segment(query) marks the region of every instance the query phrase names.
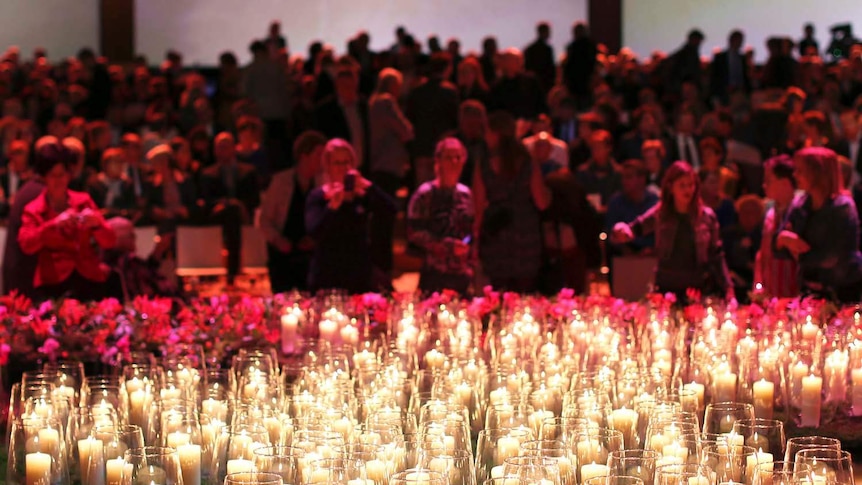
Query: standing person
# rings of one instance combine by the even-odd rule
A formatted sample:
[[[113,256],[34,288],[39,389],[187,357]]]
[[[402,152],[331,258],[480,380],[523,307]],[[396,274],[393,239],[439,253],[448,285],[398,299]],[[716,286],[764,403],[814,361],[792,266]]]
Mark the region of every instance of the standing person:
[[[242,90],[243,95],[251,100],[256,106],[260,117],[265,125],[266,139],[281,142],[287,134],[287,124],[289,101],[286,87],[288,82],[286,71],[276,60],[272,58],[264,42],[258,40],[253,42],[249,48],[254,60],[243,69]]]
[[[703,33],[697,29],[693,29],[688,33],[686,43],[668,58],[670,65],[670,84],[669,89],[676,90],[680,90],[683,82],[689,82],[700,88],[701,84],[702,70],[700,55],[700,48],[705,38]]]
[[[567,47],[566,60],[563,71],[563,81],[571,96],[575,97],[579,106],[583,107],[589,104],[590,86],[597,64],[597,58],[598,50],[595,41],[591,38],[587,24],[583,22],[576,22],[572,29],[573,40]]]
[[[315,128],[330,138],[341,138],[349,141],[357,155],[357,167],[361,167],[363,171],[367,170],[369,144],[368,107],[367,99],[359,93],[359,64],[350,57],[345,56],[339,59],[336,69],[335,80],[335,93],[322,99],[316,107],[314,114],[314,120]]]
[[[425,260],[419,280],[419,288],[424,291],[431,292],[449,289],[465,295],[470,286],[473,270],[470,260],[471,237],[473,229],[474,211],[473,196],[468,187],[458,183],[468,152],[457,138],[445,138],[437,144],[434,159],[437,178],[420,186],[411,198],[407,212],[408,240],[425,251]]]
[[[459,102],[457,88],[446,80],[451,77],[451,59],[447,53],[439,53],[431,56],[428,66],[428,78],[424,83],[412,90],[407,99],[406,114],[414,128],[415,138],[412,145],[413,166],[416,186],[434,179],[434,153],[435,145],[442,135],[457,128]]]
[[[743,51],[744,33],[740,30],[733,30],[728,37],[728,46],[726,50],[719,52],[714,55],[710,69],[711,78],[710,87],[712,91],[712,96],[717,99],[725,106],[729,103],[730,95],[736,92],[750,93],[751,89],[747,62]]]
[[[648,181],[649,173],[644,163],[639,160],[629,160],[623,163],[621,171],[621,190],[611,197],[605,216],[605,227],[609,234],[618,223],[632,221],[645,213],[659,202],[658,193],[648,190]],[[654,235],[649,235],[636,238],[623,245],[614,245],[612,249],[615,254],[637,254],[643,251],[652,251],[655,241]]]
[[[549,43],[551,32],[550,24],[547,22],[541,22],[536,26],[537,39],[525,49],[524,54],[525,70],[534,74],[539,81],[543,93],[547,94],[550,89],[554,86],[556,79],[556,68],[553,48]]]
[[[257,179],[252,166],[238,162],[236,155],[236,145],[233,135],[224,131],[215,137],[214,146],[215,165],[207,168],[202,172],[200,182],[202,197],[204,201],[209,220],[222,226],[223,244],[228,253],[227,260],[227,283],[231,287],[241,268],[242,225],[251,222],[254,211],[259,204],[260,196]]]
[[[268,256],[267,264],[273,293],[279,293],[295,289],[302,291],[308,289],[308,273],[314,242],[306,230],[305,221],[306,201],[310,192],[319,185],[321,159],[326,143],[325,135],[315,131],[305,131],[294,141],[293,154],[296,166],[275,174],[270,185],[262,199],[261,210],[257,225],[266,239]]]
[[[305,212],[306,231],[314,239],[314,248],[309,271],[309,288],[313,291],[324,289],[343,289],[353,294],[376,290],[373,278],[372,250],[369,238],[369,218],[384,212],[391,213],[395,212],[395,204],[386,194],[370,181],[360,175],[356,169],[357,157],[351,145],[343,139],[333,139],[328,142],[322,156],[323,166],[328,182],[322,186],[312,190],[308,197]]]
[[[402,113],[398,103],[398,95],[401,89],[402,79],[400,72],[391,68],[386,68],[380,72],[375,94],[371,97],[369,109],[370,141],[370,179],[382,190],[394,199],[403,182],[405,172],[410,160],[406,143],[413,139],[413,126]],[[374,265],[387,274],[391,273],[393,261],[393,234],[395,223],[394,214],[380,214],[372,220],[373,256]]]
[[[726,263],[717,220],[713,211],[702,202],[699,195],[698,177],[690,165],[679,161],[673,163],[666,172],[662,181],[661,200],[657,205],[630,223],[618,223],[614,226],[613,241],[618,244],[628,243],[636,237],[655,233],[655,253],[658,259],[654,283],[659,292],[673,292],[683,299],[691,289],[705,295],[725,296],[732,305],[736,303],[734,290]]]
[[[547,113],[547,108],[544,95],[537,79],[532,73],[524,72],[524,59],[522,54],[517,48],[509,48],[502,52],[499,58],[500,76],[491,88],[488,104],[488,110],[505,110],[519,119],[530,120],[535,118],[541,113]]]
[[[427,293],[450,289],[464,295],[468,290],[473,274],[470,258],[472,233],[475,211],[471,190],[458,182],[467,157],[466,149],[458,139],[450,137],[440,141],[435,151],[435,180],[422,184],[411,198],[408,210],[408,240],[425,251],[423,268],[420,275],[419,288]]]
[[[542,243],[539,212],[550,206],[550,193],[545,185],[539,164],[532,162],[532,158],[523,145],[515,136],[515,119],[507,113],[497,112],[489,116],[489,124],[486,135],[490,158],[478,160],[473,182],[474,199],[476,203],[476,233],[479,240],[479,256],[484,273],[489,277],[492,285],[501,290],[528,292],[535,291],[541,261]]]
[[[798,260],[801,292],[815,294],[846,303],[857,302],[862,292],[862,256],[859,251],[859,224],[857,210],[852,198],[844,189],[837,155],[831,150],[820,147],[812,147],[799,150],[794,156],[796,181],[799,189],[805,192],[793,202],[784,223],[778,227],[774,248]]]
[[[27,297],[34,297],[34,287],[33,283],[38,261],[37,256],[25,253],[18,241],[18,237],[22,222],[22,217],[25,207],[43,192],[45,185],[44,179],[37,172],[16,192],[15,199],[10,208],[7,223],[7,237],[3,255],[3,293],[7,294],[15,291]],[[53,163],[45,159],[60,160],[67,156],[70,160],[74,158],[55,136],[46,136],[39,139],[36,143],[34,149],[36,165]]]
[[[793,298],[799,295],[799,290],[797,274],[798,269],[796,259],[789,257],[782,257],[772,249],[778,228],[786,225],[786,219],[796,191],[796,183],[794,177],[795,166],[792,158],[787,155],[780,155],[769,159],[764,164],[764,191],[767,198],[772,200],[774,204],[765,214],[760,247],[755,260],[755,271],[754,278],[755,290],[759,289],[769,296],[780,298]]]
[[[800,56],[817,56],[819,53],[819,44],[814,36],[815,32],[814,24],[808,23],[804,24],[804,37],[799,42],[798,47]]]

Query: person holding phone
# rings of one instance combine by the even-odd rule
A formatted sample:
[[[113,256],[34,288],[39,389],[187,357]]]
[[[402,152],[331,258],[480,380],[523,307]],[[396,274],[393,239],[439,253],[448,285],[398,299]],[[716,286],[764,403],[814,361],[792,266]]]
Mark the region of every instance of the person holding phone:
[[[464,146],[457,138],[449,137],[438,142],[435,151],[435,179],[421,185],[411,198],[408,209],[408,240],[424,251],[424,263],[420,275],[419,288],[427,293],[449,289],[465,294],[468,290],[473,274],[472,262],[470,257],[475,208],[471,190],[458,182],[467,158],[467,152]]]
[[[370,222],[375,215],[392,215],[396,210],[395,202],[383,191],[356,171],[357,158],[351,143],[335,137],[326,144],[322,157],[323,167],[327,181],[324,185],[311,191],[306,202],[305,212],[306,232],[315,240],[309,273],[309,288],[313,291],[324,289],[341,289],[353,293],[361,293],[377,289],[373,279],[373,266],[371,257]],[[379,282],[388,286],[387,282]]]
[[[43,155],[37,159],[36,171],[44,181],[45,187],[41,194],[24,207],[18,241],[24,254],[37,255],[38,261],[34,281],[36,299],[51,299],[65,296],[81,300],[92,300],[110,296],[110,290],[119,287],[108,283],[109,268],[101,262],[96,247],[103,250],[112,248],[116,241],[115,233],[106,223],[99,209],[87,193],[69,190],[70,168],[74,161],[65,147],[58,145],[50,155]]]

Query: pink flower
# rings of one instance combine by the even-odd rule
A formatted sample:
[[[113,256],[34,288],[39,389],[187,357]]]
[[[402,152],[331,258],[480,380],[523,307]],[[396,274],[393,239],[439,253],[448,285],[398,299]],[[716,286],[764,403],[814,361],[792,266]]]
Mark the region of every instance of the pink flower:
[[[0,365],[6,365],[8,362],[8,357],[11,351],[11,347],[8,344],[4,343],[0,345]]]
[[[38,352],[45,355],[49,356],[51,359],[55,358],[55,353],[59,350],[60,346],[59,342],[53,338],[49,338],[45,340],[42,346],[38,348]]]

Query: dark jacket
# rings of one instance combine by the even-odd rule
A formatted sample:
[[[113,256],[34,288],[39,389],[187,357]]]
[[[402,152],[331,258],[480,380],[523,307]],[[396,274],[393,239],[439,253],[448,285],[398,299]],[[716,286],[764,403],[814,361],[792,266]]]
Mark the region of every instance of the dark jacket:
[[[331,95],[319,102],[315,109],[314,116],[314,127],[329,138],[342,138],[350,143],[352,139],[352,134],[346,117],[338,99],[335,95]],[[359,154],[366,165],[369,159],[370,131],[368,115],[368,103],[366,98],[360,96],[357,100],[357,107],[363,127],[363,153]]]
[[[122,178],[120,192],[108,206],[106,203],[106,199],[108,192],[108,182],[103,174],[101,174],[87,186],[87,192],[96,204],[102,211],[103,215],[107,218],[118,216],[124,217],[136,223],[139,215],[137,200],[134,193],[134,188],[130,180]]]
[[[546,93],[554,86],[556,78],[556,68],[553,49],[547,42],[537,39],[525,49],[524,54],[525,70],[533,73],[539,81],[543,92]]]
[[[18,234],[21,226],[24,209],[28,204],[42,194],[45,186],[41,178],[35,176],[20,188],[10,209],[7,224],[7,233],[3,259],[3,292],[7,294],[15,290],[22,294],[33,297],[33,282],[38,260],[37,255],[28,255],[23,252],[18,241]]]
[[[261,201],[256,175],[252,166],[242,163],[237,163],[234,165],[236,172],[236,178],[235,187],[232,194],[226,185],[222,171],[222,165],[218,164],[208,167],[202,171],[200,180],[201,188],[201,196],[204,201],[204,206],[208,213],[221,201],[228,198],[236,198],[243,204],[250,218]]]
[[[726,103],[729,94],[730,72],[730,67],[729,63],[730,53],[727,49],[716,54],[713,58],[710,68],[710,87],[712,91],[712,95],[719,98]],[[742,86],[736,86],[741,89],[746,93],[750,93],[751,87],[746,59],[743,53],[738,54],[741,65]]]
[[[432,157],[436,144],[444,133],[456,130],[458,123],[459,97],[456,87],[447,81],[435,79],[430,79],[411,91],[407,99],[405,114],[413,126],[415,135],[411,148],[413,157]]]

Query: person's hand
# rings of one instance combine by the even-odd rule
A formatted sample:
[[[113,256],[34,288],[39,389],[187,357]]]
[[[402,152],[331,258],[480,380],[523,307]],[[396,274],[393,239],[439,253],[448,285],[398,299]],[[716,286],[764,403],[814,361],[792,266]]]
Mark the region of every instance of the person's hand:
[[[78,226],[79,222],[79,214],[75,210],[70,208],[58,215],[55,219],[55,224],[57,225],[58,229],[64,232],[68,232]]]
[[[458,257],[464,257],[468,255],[470,251],[470,245],[465,243],[461,240],[453,239],[452,246],[452,250],[454,255]]]
[[[291,241],[286,238],[282,237],[275,240],[274,246],[282,253],[290,253],[293,249],[293,245]]]
[[[306,235],[299,241],[298,246],[299,250],[307,252],[313,250],[314,246],[314,241],[311,237]]]
[[[634,236],[630,226],[625,223],[621,222],[614,225],[611,237],[613,243],[622,244],[627,243],[634,239]]]
[[[333,210],[339,209],[343,202],[345,197],[344,186],[339,182],[334,182],[329,185],[326,190],[325,194],[328,201],[328,207]]]
[[[91,229],[95,229],[101,226],[103,222],[103,219],[100,213],[89,208],[85,208],[80,214],[82,225],[87,228]]]
[[[354,169],[349,172],[349,173],[354,175],[355,179],[355,184],[354,189],[352,193],[358,196],[364,196],[367,191],[371,186],[372,182],[362,176],[360,172]]]
[[[811,249],[809,244],[802,239],[795,233],[791,231],[784,230],[777,236],[777,246],[780,248],[786,248],[796,259],[802,254],[806,253]]]

